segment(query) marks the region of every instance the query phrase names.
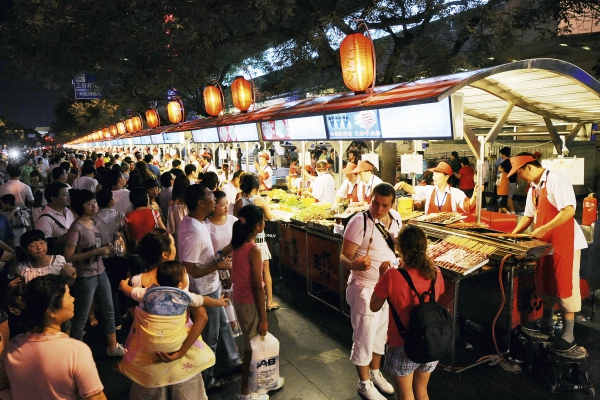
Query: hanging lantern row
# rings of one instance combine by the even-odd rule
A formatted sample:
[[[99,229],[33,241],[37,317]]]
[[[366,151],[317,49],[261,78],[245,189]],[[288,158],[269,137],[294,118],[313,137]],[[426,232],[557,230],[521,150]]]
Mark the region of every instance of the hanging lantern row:
[[[362,20],[354,20],[359,23],[357,29],[364,28],[365,34],[359,32],[347,35],[340,45],[340,56],[343,80],[346,86],[356,94],[364,94],[370,86],[373,94],[376,72],[376,60],[373,41],[366,23]],[[143,121],[141,115],[135,115],[125,121],[121,121],[108,127],[91,133],[72,143],[77,143],[93,141],[139,131],[143,129]],[[251,82],[238,75],[231,85],[232,97],[234,106],[244,114],[255,102],[255,97]],[[207,86],[202,93],[206,112],[213,117],[219,116],[224,111],[224,99],[223,90],[216,84]],[[176,97],[167,104],[168,117],[171,123],[178,124],[184,121],[185,117],[184,105],[179,97]],[[155,108],[149,108],[145,114],[147,123],[149,128],[155,128],[160,126],[160,116]]]

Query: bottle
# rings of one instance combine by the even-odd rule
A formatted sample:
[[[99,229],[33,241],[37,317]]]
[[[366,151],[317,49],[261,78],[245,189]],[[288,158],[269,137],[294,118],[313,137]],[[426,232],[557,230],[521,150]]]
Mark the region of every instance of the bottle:
[[[223,270],[219,269],[219,276],[223,289],[227,289],[229,286],[229,281],[230,275],[229,270]],[[225,257],[223,255],[221,250],[220,249],[217,253],[216,258],[217,262],[218,262],[222,261]]]

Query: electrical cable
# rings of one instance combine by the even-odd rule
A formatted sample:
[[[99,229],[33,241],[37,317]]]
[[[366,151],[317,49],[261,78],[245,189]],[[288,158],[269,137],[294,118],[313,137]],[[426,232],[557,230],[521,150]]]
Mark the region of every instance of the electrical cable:
[[[506,302],[506,295],[504,291],[504,285],[502,279],[502,273],[505,261],[509,258],[513,256],[512,254],[506,254],[503,258],[500,264],[498,277],[501,295],[502,295],[502,301],[498,311],[492,323],[492,337],[495,349],[498,355],[503,361],[507,363],[506,359],[503,356],[499,350],[496,338],[495,332],[495,328],[497,321],[503,310],[504,306]],[[514,284],[511,281],[510,284]]]

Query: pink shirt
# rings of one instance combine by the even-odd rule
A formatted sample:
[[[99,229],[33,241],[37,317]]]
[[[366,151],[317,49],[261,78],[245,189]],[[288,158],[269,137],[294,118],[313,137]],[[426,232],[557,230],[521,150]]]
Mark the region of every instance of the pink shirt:
[[[233,299],[235,303],[242,304],[255,304],[254,294],[252,284],[252,267],[249,262],[249,254],[252,248],[256,247],[256,244],[252,242],[246,242],[243,246],[233,251],[232,256],[231,280],[234,288],[233,293]]]
[[[15,400],[22,399],[79,399],[83,397],[90,397],[101,392],[103,388],[89,347],[83,342],[70,338],[64,333],[57,332],[51,333],[29,333],[14,337],[9,343],[3,360],[10,383],[12,395]]]

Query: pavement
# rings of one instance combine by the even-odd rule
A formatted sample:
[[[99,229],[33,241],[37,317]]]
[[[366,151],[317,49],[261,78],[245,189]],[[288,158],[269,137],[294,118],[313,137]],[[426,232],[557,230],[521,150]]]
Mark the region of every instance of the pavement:
[[[286,378],[285,385],[280,390],[270,393],[270,398],[276,400],[360,400],[356,390],[358,380],[354,366],[349,361],[352,333],[349,318],[307,295],[306,290],[306,280],[294,272],[283,267],[279,278],[274,276],[274,287],[275,298],[282,308],[268,313],[270,332],[280,340],[280,375]],[[469,399],[529,399],[586,399],[586,393],[559,391],[555,394],[551,393],[548,382],[549,373],[517,372],[508,372],[498,366],[485,363],[457,374],[448,372],[439,367],[433,372],[429,385],[430,399],[460,400]],[[87,327],[88,333],[85,338],[92,349],[108,400],[128,399],[130,381],[113,368],[118,359],[106,357],[104,353],[105,342],[98,328]],[[579,344],[584,346],[590,355],[590,376],[595,387],[600,388],[600,366],[598,362],[600,353],[600,321],[589,321],[591,301],[586,299],[576,324],[575,335]],[[235,373],[225,377],[230,381],[226,390],[209,396],[209,400],[237,400],[240,392],[241,373]],[[118,333],[119,342],[124,342],[131,319]],[[276,267],[272,269],[274,275],[280,270]],[[238,344],[242,346],[242,338],[238,337]]]

